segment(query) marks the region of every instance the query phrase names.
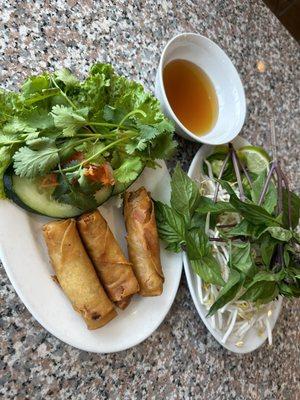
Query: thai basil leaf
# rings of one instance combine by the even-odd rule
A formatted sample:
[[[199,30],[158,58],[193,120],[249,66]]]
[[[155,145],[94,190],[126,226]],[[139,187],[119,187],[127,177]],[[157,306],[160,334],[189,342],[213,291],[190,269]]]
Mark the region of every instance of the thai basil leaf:
[[[235,210],[233,206],[230,203],[221,201],[214,203],[213,200],[203,196],[202,195],[199,199],[198,206],[196,210],[195,211],[199,214],[207,214],[208,212],[213,213],[234,212]]]
[[[224,281],[222,277],[220,266],[215,258],[211,255],[208,255],[198,260],[191,260],[190,262],[193,269],[196,274],[199,275],[204,282],[222,286],[224,285]]]
[[[230,262],[230,267],[238,270],[246,275],[252,275],[255,271],[254,264],[251,255],[251,247],[249,242],[245,243],[232,243],[229,264]]]
[[[216,311],[235,298],[238,292],[242,286],[244,280],[243,276],[239,272],[235,270],[231,270],[230,273],[228,280],[221,290],[217,299],[215,302],[211,307],[207,315],[208,316],[209,316],[213,315]]]
[[[256,282],[263,282],[261,281],[270,282],[277,282],[282,280],[286,277],[286,273],[284,269],[283,269],[278,272],[279,273],[274,273],[270,271],[266,271],[268,270],[258,272],[253,278],[252,280],[252,284]]]
[[[295,194],[296,193],[290,192],[291,200],[291,216],[292,228],[296,228],[299,223],[300,213],[300,197]],[[288,192],[285,188],[283,191],[283,223],[284,227],[289,228],[288,207]]]
[[[272,238],[269,234],[266,234],[262,236],[260,241],[261,241],[260,247],[262,259],[264,264],[267,266],[269,266],[274,253],[275,249],[277,245],[277,241]]]
[[[205,228],[206,220],[205,216],[195,213],[194,214],[191,219],[189,226],[189,230],[190,229],[198,228],[204,230]],[[211,228],[215,223],[215,222],[211,220],[213,219],[211,215],[210,224]]]
[[[257,304],[262,304],[267,303],[271,301],[278,296],[279,292],[279,289],[276,282],[274,281],[257,281],[253,283],[239,299],[240,300],[251,301],[259,303]]]
[[[170,207],[169,206],[158,201],[155,201],[155,212],[158,230],[160,238],[167,243],[167,249],[176,252],[181,252],[181,246],[185,241],[185,222],[182,216]]]
[[[265,226],[261,226],[253,225],[248,221],[244,218],[240,223],[231,229],[226,232],[225,235],[229,237],[234,236],[243,236],[257,238],[264,232],[265,228]]]
[[[293,233],[289,230],[279,227],[269,227],[263,232],[269,232],[271,236],[275,239],[280,240],[278,241],[283,241],[287,242],[291,240],[293,236]]]
[[[283,255],[284,266],[288,267],[290,263],[290,255],[288,251],[284,248]]]
[[[288,268],[286,268],[286,272],[287,272],[289,278],[293,280],[299,280],[300,282],[300,265],[296,263],[294,257],[292,259],[291,265],[288,266]],[[299,260],[297,261],[299,262]]]
[[[200,195],[199,190],[195,182],[190,178],[187,175],[181,168],[179,164],[177,164],[174,171],[171,181],[171,205],[179,214],[183,215],[186,221],[189,222],[195,210],[198,206]]]
[[[202,258],[203,257],[208,255],[210,251],[210,247],[207,236],[203,230],[197,229],[192,229],[186,233],[186,239],[187,253],[189,260],[198,260]]]
[[[255,204],[249,203],[244,202],[239,199],[231,187],[227,182],[220,180],[222,187],[225,188],[230,195],[230,202],[237,211],[247,220],[251,223],[255,225],[279,226],[280,224],[274,217],[263,208]]]

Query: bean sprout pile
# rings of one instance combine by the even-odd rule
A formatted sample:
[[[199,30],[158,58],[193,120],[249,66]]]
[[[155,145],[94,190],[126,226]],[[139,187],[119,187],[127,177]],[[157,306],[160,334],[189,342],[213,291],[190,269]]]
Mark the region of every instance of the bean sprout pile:
[[[242,347],[245,342],[246,336],[250,329],[254,328],[259,336],[267,335],[269,344],[272,345],[272,331],[270,319],[274,311],[276,301],[257,306],[253,302],[237,300],[233,299],[209,318],[212,326],[222,337],[221,342],[224,344],[228,342],[234,343],[238,347]],[[203,282],[199,276],[197,276],[199,298],[202,305],[208,310],[216,300],[219,294],[221,287]],[[224,281],[227,281],[229,272],[228,264],[229,258],[228,243],[220,242],[215,241],[212,245],[214,255],[220,264]],[[205,177],[199,182],[201,194],[213,200],[216,187],[211,165],[209,161],[205,160],[209,176]],[[225,213],[221,218],[220,224],[232,224],[241,222],[238,213]],[[210,213],[207,214],[205,232],[210,238],[219,238],[220,232],[217,225],[213,230],[209,226]],[[229,196],[223,188],[219,188],[217,198],[218,201],[229,201]],[[236,185],[233,185],[234,190],[237,191]]]

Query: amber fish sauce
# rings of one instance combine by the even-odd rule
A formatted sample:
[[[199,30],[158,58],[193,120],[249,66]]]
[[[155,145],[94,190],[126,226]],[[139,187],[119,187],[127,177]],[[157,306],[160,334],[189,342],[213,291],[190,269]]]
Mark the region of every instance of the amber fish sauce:
[[[199,136],[206,134],[214,127],[218,116],[218,102],[216,93],[213,85],[210,79],[204,71],[195,64],[189,61],[181,59],[175,59],[167,64],[163,71],[163,81],[165,90],[170,106],[177,117],[186,128],[193,133]]]

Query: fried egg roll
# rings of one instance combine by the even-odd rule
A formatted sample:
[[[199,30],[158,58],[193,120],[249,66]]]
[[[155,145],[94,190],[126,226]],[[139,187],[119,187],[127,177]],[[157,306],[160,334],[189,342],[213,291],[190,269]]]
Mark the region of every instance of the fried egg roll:
[[[88,253],[92,261],[100,279],[110,299],[114,302],[122,309],[126,308],[130,301],[131,296],[139,291],[139,285],[131,266],[124,255],[119,245],[111,231],[107,223],[98,210],[84,214],[78,219],[77,224],[79,232]]]
[[[124,299],[117,302],[116,301],[116,305],[121,309],[124,310],[130,303],[132,295],[130,296],[129,296],[125,298]]]
[[[89,329],[96,329],[106,324],[117,315],[113,305],[106,294],[99,280],[91,261],[88,256],[83,245],[76,227],[76,221],[72,219],[51,222],[43,226],[44,236],[48,249],[51,262],[55,271],[57,280],[64,292],[72,303],[74,309],[82,315]]]
[[[143,187],[134,192],[126,192],[124,203],[124,214],[127,233],[127,238],[129,258],[133,266],[133,269],[140,286],[140,290],[139,294],[143,296],[156,296],[162,294],[164,278],[160,258],[160,249],[156,223],[153,203],[146,189]]]

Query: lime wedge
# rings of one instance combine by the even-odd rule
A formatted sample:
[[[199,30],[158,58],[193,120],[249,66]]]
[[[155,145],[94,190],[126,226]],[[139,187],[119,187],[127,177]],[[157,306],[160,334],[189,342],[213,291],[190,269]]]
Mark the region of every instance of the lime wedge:
[[[259,147],[253,146],[247,146],[240,148],[237,152],[239,157],[245,164],[249,171],[256,174],[259,174],[266,169],[268,169],[271,160],[269,156],[265,150]]]

